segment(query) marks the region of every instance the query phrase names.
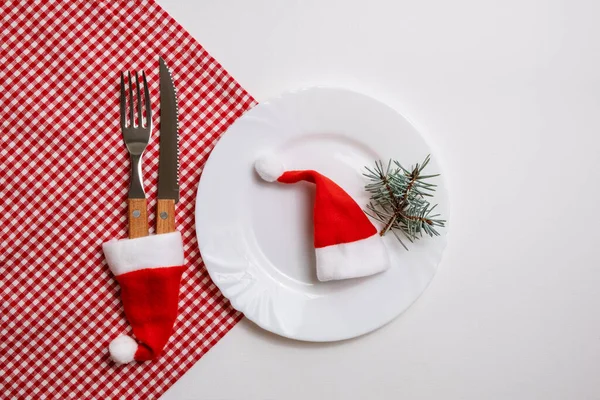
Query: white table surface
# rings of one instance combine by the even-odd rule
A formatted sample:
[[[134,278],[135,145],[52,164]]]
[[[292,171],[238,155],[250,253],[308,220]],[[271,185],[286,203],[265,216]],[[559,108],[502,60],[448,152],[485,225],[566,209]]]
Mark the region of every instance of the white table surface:
[[[594,399],[600,398],[600,218],[596,209],[600,200],[598,154],[600,143],[600,2],[593,0],[414,1],[398,0],[207,1],[163,0],[159,2],[260,102],[285,90],[321,83],[358,90],[387,102],[410,119],[433,145],[436,157],[443,163],[452,201],[449,244],[437,274],[429,288],[410,310],[381,330],[362,338],[334,344],[301,343],[274,336],[243,320],[163,396],[163,400],[198,399]]]

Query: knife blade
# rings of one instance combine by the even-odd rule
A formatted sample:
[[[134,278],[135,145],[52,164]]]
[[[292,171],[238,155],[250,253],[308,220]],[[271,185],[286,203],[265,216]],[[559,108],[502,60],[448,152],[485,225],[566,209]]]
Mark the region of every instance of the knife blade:
[[[157,221],[157,233],[166,233],[175,231],[175,205],[179,200],[179,156],[178,133],[178,107],[176,90],[170,72],[163,59],[159,56],[160,94],[160,125],[158,190]]]

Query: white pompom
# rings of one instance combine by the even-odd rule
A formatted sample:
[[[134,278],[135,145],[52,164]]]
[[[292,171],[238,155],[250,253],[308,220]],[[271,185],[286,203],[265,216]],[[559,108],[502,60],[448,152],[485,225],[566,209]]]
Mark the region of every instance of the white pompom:
[[[128,336],[124,335],[120,335],[109,343],[109,352],[112,360],[120,364],[125,364],[134,361],[134,356],[137,350],[138,346],[137,342],[132,338]]]
[[[284,172],[285,168],[281,160],[277,156],[271,155],[264,155],[257,159],[254,165],[257,172],[262,179],[268,182],[273,182],[277,180]]]

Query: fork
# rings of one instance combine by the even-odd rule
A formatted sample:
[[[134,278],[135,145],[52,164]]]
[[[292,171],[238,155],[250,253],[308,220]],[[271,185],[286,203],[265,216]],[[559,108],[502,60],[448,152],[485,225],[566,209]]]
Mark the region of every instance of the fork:
[[[128,84],[129,102],[126,101],[125,81],[123,72],[121,72],[120,88],[121,92],[120,99],[120,122],[123,139],[130,155],[131,167],[130,186],[128,196],[128,208],[129,238],[148,236],[147,202],[143,184],[141,159],[149,141],[152,129],[152,113],[149,92],[145,73],[142,71],[144,97],[145,121],[142,117],[142,99],[138,74],[136,70],[135,78],[137,97],[137,119],[134,119],[134,101],[131,72],[128,72]]]

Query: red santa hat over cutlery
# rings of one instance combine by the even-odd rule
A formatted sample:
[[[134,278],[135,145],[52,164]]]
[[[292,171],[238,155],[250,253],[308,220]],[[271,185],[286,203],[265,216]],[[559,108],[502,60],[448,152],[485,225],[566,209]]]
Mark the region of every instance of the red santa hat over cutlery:
[[[317,276],[320,281],[327,281],[367,276],[381,272],[389,268],[390,262],[386,247],[377,230],[357,203],[338,185],[327,177],[314,170],[287,170],[281,160],[276,155],[266,155],[255,161],[255,168],[260,177],[267,182],[278,182],[286,184],[291,184],[303,181],[315,184],[316,190],[313,219],[314,223],[314,245],[316,254]]]
[[[120,335],[109,344],[110,357],[115,361],[122,364],[134,361],[145,361],[157,358],[170,338],[177,315],[180,280],[185,269],[182,238],[179,231],[165,234],[153,235],[134,239],[112,240],[103,244],[103,250],[110,269],[119,283],[124,310],[135,337]]]

